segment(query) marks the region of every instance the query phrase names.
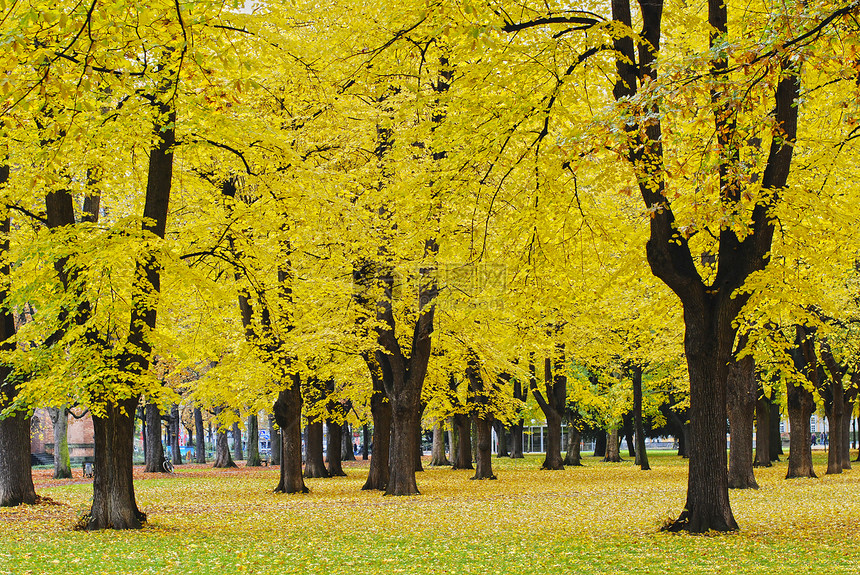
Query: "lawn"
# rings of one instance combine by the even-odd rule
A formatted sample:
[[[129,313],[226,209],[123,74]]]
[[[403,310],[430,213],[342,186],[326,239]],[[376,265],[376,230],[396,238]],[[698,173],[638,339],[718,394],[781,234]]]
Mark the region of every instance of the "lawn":
[[[815,456],[821,479],[785,481],[786,463],[755,471],[761,490],[732,492],[732,504],[741,532],[714,536],[673,535],[658,532],[661,522],[680,513],[686,488],[686,464],[680,457],[661,453],[651,455],[653,471],[643,473],[631,463],[608,464],[586,457],[586,466],[557,472],[540,471],[538,457],[523,460],[493,459],[498,481],[468,481],[472,472],[430,468],[418,476],[422,496],[389,499],[378,493],[359,491],[368,470],[364,461],[347,467],[348,478],[308,480],[310,495],[277,495],[270,492],[277,482],[277,468],[213,470],[203,466],[183,466],[174,476],[142,477],[135,483],[139,506],[150,516],[143,531],[86,533],[71,530],[77,516],[87,510],[92,485],[79,479],[56,482],[37,475],[37,491],[58,504],[0,510],[0,574],[45,573],[264,573],[389,574],[508,573],[512,574],[669,573],[856,573],[860,566],[860,470],[824,477],[823,453]]]

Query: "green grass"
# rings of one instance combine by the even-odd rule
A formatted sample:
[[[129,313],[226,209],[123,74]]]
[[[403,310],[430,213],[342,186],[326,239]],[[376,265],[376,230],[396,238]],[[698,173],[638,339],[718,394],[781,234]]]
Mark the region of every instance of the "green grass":
[[[92,492],[89,484],[59,485],[38,490],[62,504],[0,510],[0,573],[227,573],[237,571],[278,574],[305,573],[395,574],[466,573],[781,573],[856,573],[860,565],[860,488],[860,471],[813,480],[784,480],[785,463],[756,471],[761,490],[732,492],[732,504],[741,532],[707,537],[659,533],[660,523],[680,512],[686,488],[686,461],[664,453],[650,454],[654,471],[642,472],[631,463],[605,464],[586,457],[586,467],[556,472],[539,471],[536,456],[517,461],[493,459],[499,481],[468,481],[471,472],[432,468],[418,475],[422,496],[388,499],[375,492],[360,492],[367,468],[348,467],[348,478],[308,481],[311,495],[277,495],[270,492],[277,481],[277,468],[228,470],[180,469],[178,475],[136,481],[138,503],[149,515],[149,525],[141,531],[84,533],[70,530],[76,516],[86,510]],[[823,473],[823,460],[816,459],[817,468]]]

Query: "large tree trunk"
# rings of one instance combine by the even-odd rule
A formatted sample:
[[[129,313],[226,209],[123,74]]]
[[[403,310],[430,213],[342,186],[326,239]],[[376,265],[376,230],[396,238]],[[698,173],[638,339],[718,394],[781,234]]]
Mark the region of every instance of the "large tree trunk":
[[[238,421],[234,421],[232,425],[233,447],[233,457],[235,461],[240,461],[245,459],[243,451],[243,444],[242,431],[240,428]]]
[[[496,479],[492,469],[491,423],[488,418],[482,417],[475,415],[475,421],[477,428],[476,463],[476,473],[471,479],[479,480],[486,479]]]
[[[31,472],[30,435],[30,418],[26,412],[19,412],[13,415],[0,420],[0,507],[14,506],[22,504],[34,504],[37,500]],[[4,376],[8,377],[8,370],[4,366],[3,371],[7,372]],[[6,407],[0,402],[0,408]]]
[[[257,414],[252,414],[248,416],[247,427],[247,441],[246,448],[247,454],[246,467],[257,467],[261,466],[262,462],[259,449],[259,422]]]
[[[636,445],[635,452],[635,464],[639,465],[641,470],[650,470],[649,462],[645,445],[645,439],[642,412],[642,367],[638,364],[633,364],[631,368],[632,372],[633,394],[633,414],[635,438]]]
[[[452,469],[473,469],[470,426],[469,418],[463,414],[455,414],[453,418],[456,449],[453,456]]]
[[[608,433],[606,445],[606,454],[603,460],[605,462],[620,462],[624,460],[620,457],[619,434],[619,430],[617,427],[613,427]]]
[[[233,460],[231,456],[226,429],[219,428],[216,434],[215,458],[213,464],[213,468],[234,468],[238,466]]]
[[[342,467],[342,463],[341,459],[342,453],[342,441],[343,427],[338,423],[330,420],[326,422],[327,430],[327,471],[330,477],[342,476],[347,476]]]
[[[355,446],[353,442],[353,429],[349,423],[344,423],[342,427],[341,460],[344,461],[356,461],[356,455]]]
[[[329,477],[328,471],[326,470],[323,453],[323,423],[321,419],[307,423],[305,437],[306,437],[305,446],[305,465],[304,478],[325,478]]]
[[[581,432],[577,424],[573,420],[576,418],[570,417],[571,421],[568,426],[566,454],[564,461],[564,465],[575,466],[582,466],[581,455]]]
[[[93,493],[93,501],[91,509],[86,519],[86,526],[88,530],[111,529],[139,529],[146,520],[146,514],[137,509],[133,481],[133,450],[134,414],[139,400],[135,397],[116,403],[108,403],[105,407],[105,417],[93,416],[95,451]]]
[[[817,477],[814,471],[812,461],[810,418],[815,409],[814,398],[812,392],[796,382],[793,378],[787,378],[787,402],[790,430],[790,445],[787,478]],[[818,361],[811,335],[801,325],[795,325],[795,348],[792,352],[795,369],[804,375],[813,387],[818,387]]]
[[[146,419],[146,441],[145,464],[144,472],[150,473],[157,472],[165,472],[164,464],[165,460],[162,439],[162,426],[161,415],[159,409],[155,404],[147,403],[145,407]]]
[[[754,467],[768,467],[772,466],[770,457],[771,447],[770,401],[763,394],[763,390],[759,389],[762,396],[757,399],[755,408],[756,428],[756,439]]]
[[[195,437],[195,463],[202,464],[206,464],[206,453],[203,421],[201,409],[195,406],[194,411]]]
[[[281,441],[280,464],[280,480],[274,491],[278,493],[308,493],[308,488],[304,485],[302,470],[302,456],[301,419],[302,403],[300,379],[298,375],[293,375],[287,383],[287,388],[279,392],[278,397],[273,406],[274,416],[280,429]]]
[[[385,490],[389,476],[389,460],[392,416],[391,405],[386,397],[382,381],[382,374],[376,369],[377,365],[369,356],[366,360],[371,371],[371,376],[373,387],[373,391],[370,402],[370,406],[373,423],[372,448],[368,477],[362,488],[364,490]],[[365,439],[365,449],[367,449],[367,443]]]
[[[53,426],[54,456],[54,472],[53,477],[56,479],[72,478],[68,444],[68,424],[69,410],[64,406],[59,408],[49,408],[48,410]]]
[[[445,431],[443,423],[444,419],[437,419],[433,427],[433,440],[430,466],[450,466],[451,464],[447,457],[445,449]]]
[[[729,488],[745,489],[750,488],[757,489],[758,485],[754,477],[752,444],[753,438],[753,423],[755,411],[757,385],[755,379],[755,364],[752,356],[747,356],[730,364],[727,385],[727,396],[730,431],[730,451],[728,477]],[[747,344],[745,336],[737,347],[742,348]]]

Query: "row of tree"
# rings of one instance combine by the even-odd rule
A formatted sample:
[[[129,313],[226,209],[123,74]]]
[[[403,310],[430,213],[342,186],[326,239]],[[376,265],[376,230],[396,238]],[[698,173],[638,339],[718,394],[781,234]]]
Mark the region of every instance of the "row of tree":
[[[6,47],[2,65],[2,263],[3,317],[0,407],[0,503],[33,502],[35,494],[24,476],[28,410],[37,405],[86,406],[94,416],[96,455],[91,529],[139,527],[145,518],[137,508],[132,479],[132,437],[138,405],[168,407],[184,392],[201,408],[246,413],[270,409],[281,433],[279,492],[302,492],[301,430],[354,405],[373,423],[375,447],[367,487],[398,495],[415,494],[422,415],[475,417],[479,477],[493,477],[487,448],[493,420],[516,426],[529,390],[552,429],[546,467],[560,466],[561,422],[597,419],[617,430],[627,403],[660,406],[666,397],[689,417],[689,487],[683,513],[669,528],[696,531],[737,529],[728,501],[728,485],[752,484],[751,430],[757,406],[782,401],[799,430],[818,397],[836,429],[844,429],[853,409],[856,363],[858,177],[854,163],[860,83],[856,2],[676,5],[659,1],[601,3],[428,1],[378,4],[263,2],[253,10],[217,1],[129,3],[109,2],[13,5],[0,26]],[[732,420],[732,461],[725,452],[726,417]],[[202,374],[179,384],[188,369]]]

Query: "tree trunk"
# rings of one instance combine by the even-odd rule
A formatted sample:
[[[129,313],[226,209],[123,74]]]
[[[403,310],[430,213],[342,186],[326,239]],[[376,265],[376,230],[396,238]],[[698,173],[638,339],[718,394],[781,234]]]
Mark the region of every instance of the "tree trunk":
[[[847,390],[844,395],[843,413],[841,429],[841,436],[840,440],[841,450],[841,463],[844,470],[851,470],[850,447],[851,427],[854,404],[853,393],[849,398],[849,393]]]
[[[161,415],[159,409],[155,404],[147,403],[145,407],[146,417],[146,440],[145,465],[144,472],[150,473],[157,472],[165,473],[164,464],[165,460],[162,439],[162,428]]]
[[[363,424],[362,427],[362,444],[361,448],[362,460],[368,460],[369,456],[369,446],[371,439],[369,428],[367,424]]]
[[[16,506],[22,504],[34,504],[37,500],[31,472],[30,437],[30,418],[26,412],[19,412],[13,415],[0,420],[0,507]],[[3,368],[8,378],[8,368]]]
[[[623,426],[624,438],[628,447],[628,456],[636,459],[636,451],[634,437],[634,428],[632,420],[629,413],[624,417]]]
[[[353,442],[353,430],[349,423],[344,423],[342,427],[341,461],[356,461],[356,455],[355,446]]]
[[[180,420],[180,415],[178,405],[172,404],[169,424],[172,430],[171,439],[171,451],[172,463],[175,465],[181,465],[182,461],[179,438]]]
[[[282,436],[280,427],[276,423],[274,415],[269,415],[270,452],[269,456],[271,465],[276,465],[280,466],[281,462],[282,446]]]
[[[492,469],[491,423],[488,418],[482,417],[475,415],[475,421],[477,428],[476,463],[476,474],[470,479],[477,480],[488,479],[492,480],[496,479]]]
[[[640,470],[651,470],[645,445],[645,440],[644,427],[642,413],[642,367],[638,364],[632,364],[632,377],[634,401],[633,410],[634,429],[636,445],[635,454],[635,463],[640,466]]]
[[[763,395],[757,399],[755,408],[756,428],[756,441],[754,467],[772,467],[770,455],[771,451],[771,446],[770,401]],[[764,392],[760,388],[759,392]]]
[[[245,459],[243,451],[243,442],[242,433],[238,421],[234,421],[232,425],[233,447],[233,459],[236,461],[240,461]]]
[[[445,431],[442,419],[437,419],[433,427],[433,441],[430,466],[450,466],[451,464],[447,457],[445,449]]]
[[[567,380],[565,372],[566,368],[564,346],[560,344],[556,346],[557,355],[555,365],[555,374],[553,374],[553,366],[551,358],[545,358],[544,365],[544,391],[539,390],[537,386],[534,364],[530,363],[532,394],[545,416],[547,425],[547,443],[545,451],[545,458],[540,469],[551,470],[563,470],[563,459],[561,455],[561,426],[562,416],[566,407],[566,386]]]
[[[247,453],[246,467],[257,467],[261,466],[262,462],[259,449],[259,422],[257,414],[252,414],[248,416],[247,427],[247,443],[246,447]]]
[[[755,479],[753,469],[753,423],[755,411],[757,385],[755,379],[755,364],[752,356],[746,356],[739,360],[731,361],[727,383],[727,406],[730,428],[730,451],[728,477],[728,488],[745,489],[757,489],[758,485]],[[738,347],[743,348],[746,344],[746,338],[742,337]]]
[[[423,411],[423,407],[419,412],[418,419],[418,423],[415,436],[415,471],[420,472],[424,471],[422,462],[423,454],[423,429],[421,423],[421,419]]]
[[[201,409],[195,406],[194,411],[195,437],[195,463],[202,464],[206,464],[206,453],[203,421]]]
[[[770,405],[770,448],[769,452],[771,461],[780,461],[780,455],[784,455],[782,444],[782,435],[780,430],[781,416],[779,404],[771,398],[768,401]]]
[[[420,426],[417,403],[409,398],[402,398],[398,401],[392,401],[392,429],[391,446],[389,458],[389,479],[385,495],[419,495],[415,474],[417,465],[415,440]]]
[[[830,444],[828,451],[828,460],[826,474],[840,474],[843,472],[842,457],[843,453],[842,444],[843,412],[844,406],[844,387],[840,377],[832,377],[830,384],[830,397],[826,404],[826,414],[830,423],[829,427],[830,431],[828,435]]]
[[[620,456],[619,435],[619,430],[617,427],[613,427],[608,434],[607,441],[606,455],[603,460],[605,462],[621,462],[623,461]]]
[[[302,461],[301,414],[302,408],[301,383],[298,375],[293,375],[287,382],[287,388],[279,392],[278,397],[273,406],[274,416],[280,430],[281,443],[280,460],[280,480],[274,491],[278,493],[308,493],[308,488],[304,485],[302,470]]]
[[[817,477],[814,471],[812,461],[810,418],[815,409],[814,397],[811,391],[800,385],[792,378],[787,378],[787,401],[790,429],[790,445],[787,478],[810,477]],[[805,376],[813,388],[818,387],[818,359],[811,336],[803,326],[795,325],[795,347],[792,351],[792,357],[797,371]]]
[[[568,426],[566,454],[564,461],[564,465],[573,466],[582,466],[581,455],[581,432],[576,424],[571,422]]]
[[[523,451],[523,440],[524,418],[519,418],[511,428],[510,457],[514,459],[524,458]],[[514,379],[513,392],[514,399],[518,400],[524,403],[526,401],[528,392],[527,389],[523,389],[519,379]]]
[[[453,457],[452,469],[473,469],[472,458],[470,423],[469,418],[463,414],[455,414],[453,418],[455,438],[455,446],[456,450]]]
[[[595,457],[606,457],[607,451],[607,435],[605,431],[601,429],[598,429],[595,434],[595,445],[593,455]]]
[[[347,474],[343,471],[341,458],[343,445],[342,444],[343,429],[341,425],[331,420],[326,422],[327,432],[327,471],[329,476],[334,477],[339,476],[344,478]]]
[[[213,468],[234,468],[238,466],[233,460],[231,456],[226,429],[219,428],[216,434],[216,438],[215,459],[213,464]]]
[[[325,478],[329,477],[328,471],[326,470],[323,453],[323,423],[321,419],[307,423],[305,434],[305,463],[304,478]]]
[[[508,435],[506,427],[501,421],[495,419],[493,427],[496,433],[497,439],[497,451],[496,456],[500,458],[503,457],[510,457],[508,446]]]
[[[54,471],[53,478],[58,479],[72,478],[68,444],[68,424],[69,410],[64,406],[59,408],[47,408],[53,425],[54,457]]]
[[[139,400],[135,397],[116,403],[108,403],[105,407],[105,417],[93,416],[95,451],[94,465],[93,500],[91,509],[86,519],[87,530],[112,529],[133,529],[140,528],[146,520],[146,514],[137,509],[133,481],[133,450],[134,414]]]
[[[564,470],[564,461],[561,455],[561,438],[562,434],[561,425],[561,415],[554,410],[550,410],[546,415],[547,419],[547,441],[545,458],[541,466],[542,470]]]
[[[389,474],[389,464],[391,429],[392,419],[391,403],[387,400],[381,379],[381,375],[371,366],[371,373],[373,385],[373,392],[370,402],[371,414],[373,422],[372,451],[368,476],[362,490],[385,490],[388,482]],[[365,440],[365,450],[368,444]],[[369,362],[369,366],[375,365]]]

